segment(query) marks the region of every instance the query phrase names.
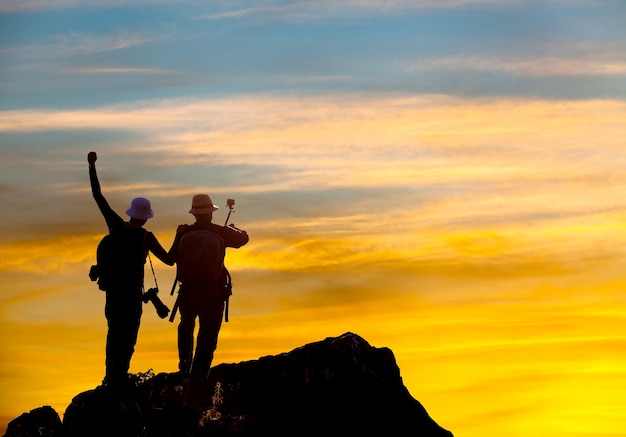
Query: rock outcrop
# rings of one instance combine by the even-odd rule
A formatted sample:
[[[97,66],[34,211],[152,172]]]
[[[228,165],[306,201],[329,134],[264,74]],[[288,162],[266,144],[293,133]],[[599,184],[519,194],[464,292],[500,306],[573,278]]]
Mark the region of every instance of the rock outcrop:
[[[374,348],[358,335],[348,333],[306,345],[286,353],[235,364],[222,364],[213,368],[195,403],[190,405],[186,400],[183,381],[178,373],[144,374],[133,375],[126,393],[113,393],[102,386],[77,395],[66,409],[61,428],[54,420],[54,410],[46,412],[46,427],[28,426],[28,412],[10,423],[5,437],[146,437],[259,436],[327,436],[342,435],[451,437],[452,433],[440,427],[428,414],[422,405],[410,395],[403,383],[392,351],[387,348]],[[33,416],[32,421],[40,420]]]
[[[44,437],[58,437],[63,435],[63,426],[58,413],[51,406],[43,406],[33,410],[28,413],[24,413],[9,423],[5,437],[39,436]]]

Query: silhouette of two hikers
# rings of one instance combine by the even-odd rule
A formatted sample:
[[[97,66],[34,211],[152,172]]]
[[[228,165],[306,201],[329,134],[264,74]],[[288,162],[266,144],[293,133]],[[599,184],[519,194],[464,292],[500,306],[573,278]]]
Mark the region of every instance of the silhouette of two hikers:
[[[148,252],[152,252],[155,256],[167,265],[173,265],[175,260],[168,254],[153,234],[143,228],[148,219],[154,216],[149,199],[141,197],[134,198],[125,213],[131,218],[127,222],[112,209],[102,193],[98,179],[95,164],[97,157],[96,152],[88,152],[90,182],[93,196],[104,218],[109,231],[106,248],[98,246],[98,271],[89,273],[93,280],[98,279],[98,285],[106,294],[105,313],[108,327],[106,345],[105,376],[102,385],[115,390],[124,390],[128,382],[128,372],[132,355],[136,344],[142,311],[143,282],[144,278],[144,266]]]
[[[149,251],[167,265],[177,264],[177,280],[181,284],[177,301],[181,317],[178,330],[179,369],[185,384],[185,399],[193,405],[204,388],[216,348],[225,308],[231,292],[230,275],[224,264],[226,247],[238,248],[248,243],[248,233],[232,225],[222,226],[212,223],[213,214],[218,208],[207,194],[198,194],[192,197],[192,206],[189,212],[195,216],[195,222],[191,225],[179,225],[171,248],[167,253],[153,234],[142,227],[146,221],[154,216],[149,199],[141,197],[134,198],[126,213],[131,219],[126,223],[110,206],[102,194],[95,167],[97,156],[95,152],[89,152],[88,157],[90,179],[93,196],[106,222],[109,233],[98,246],[96,271],[90,272],[91,280],[98,280],[99,287],[106,292],[105,314],[108,326],[106,349],[106,371],[103,385],[116,390],[123,390],[128,382],[128,372],[137,339],[142,311],[144,265]],[[193,349],[196,319],[199,325],[195,353]],[[106,250],[102,247],[107,239]]]

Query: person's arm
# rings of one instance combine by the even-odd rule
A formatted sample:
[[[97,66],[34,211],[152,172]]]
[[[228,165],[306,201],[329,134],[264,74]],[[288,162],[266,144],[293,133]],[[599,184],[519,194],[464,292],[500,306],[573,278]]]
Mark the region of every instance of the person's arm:
[[[165,251],[165,250],[159,242],[156,237],[152,232],[147,232],[145,240],[145,244],[146,248],[151,252],[160,260],[164,263],[171,266],[176,262],[171,253],[173,249],[170,249],[170,252]]]
[[[249,237],[246,231],[236,228],[233,226],[222,226],[220,232],[223,239],[226,247],[238,248],[248,243]]]
[[[186,224],[182,224],[177,227],[176,235],[171,247],[168,253],[169,258],[175,263],[177,262],[179,253],[179,244],[182,237],[189,228],[190,226]]]
[[[95,164],[97,157],[96,152],[88,152],[89,173],[90,181],[93,196],[106,222],[108,229],[112,230],[114,226],[123,220],[110,206],[101,191],[101,189],[97,175]]]

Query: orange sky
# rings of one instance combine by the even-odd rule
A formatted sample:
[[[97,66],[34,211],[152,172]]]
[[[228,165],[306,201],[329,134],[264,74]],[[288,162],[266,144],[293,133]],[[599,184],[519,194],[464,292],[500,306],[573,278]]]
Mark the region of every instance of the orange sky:
[[[168,248],[178,224],[192,221],[187,211],[194,192],[208,192],[219,206],[229,197],[238,200],[232,221],[251,234],[249,245],[228,252],[228,264],[235,281],[229,323],[224,326],[214,364],[259,358],[351,330],[378,347],[392,348],[406,386],[440,425],[460,436],[616,436],[626,427],[623,374],[626,361],[624,275],[626,238],[625,103],[613,100],[465,99],[437,96],[404,98],[336,96],[302,98],[246,96],[232,99],[185,99],[77,110],[19,110],[1,113],[0,130],[15,137],[63,130],[76,136],[68,143],[35,149],[8,144],[3,150],[5,174],[24,184],[3,191],[3,236],[0,249],[2,371],[0,375],[2,424],[35,407],[50,403],[61,415],[75,394],[96,387],[103,377],[106,324],[103,313],[104,296],[86,276],[98,241],[106,229],[89,191],[86,155],[92,149],[99,153],[98,169],[104,193],[116,211],[123,212],[132,197],[143,194],[151,199],[157,216],[146,224]],[[146,306],[131,371],[176,371],[176,328]],[[163,301],[172,307],[170,292],[174,269],[156,262],[155,267]],[[130,134],[111,140],[99,136],[111,127]],[[209,131],[198,126],[208,117],[219,129]],[[224,207],[216,216],[217,223],[225,219]],[[84,129],[98,132],[91,139]],[[152,286],[149,268],[145,280]]]

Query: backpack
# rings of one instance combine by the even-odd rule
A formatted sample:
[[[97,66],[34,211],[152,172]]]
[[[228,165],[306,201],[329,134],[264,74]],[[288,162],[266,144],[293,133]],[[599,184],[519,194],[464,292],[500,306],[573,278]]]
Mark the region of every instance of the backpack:
[[[122,222],[113,228],[109,233],[103,237],[97,247],[96,254],[97,265],[92,267],[90,274],[92,281],[97,281],[100,290],[104,291],[118,287],[142,287],[143,283],[146,254],[144,243],[147,232],[144,228],[138,228],[131,231],[124,231]]]
[[[219,286],[223,285],[225,266],[224,268],[225,246],[224,241],[220,235],[214,232],[207,230],[192,230],[186,232],[181,238],[179,246],[179,251],[177,263],[177,276],[179,281],[184,285],[213,286]]]

